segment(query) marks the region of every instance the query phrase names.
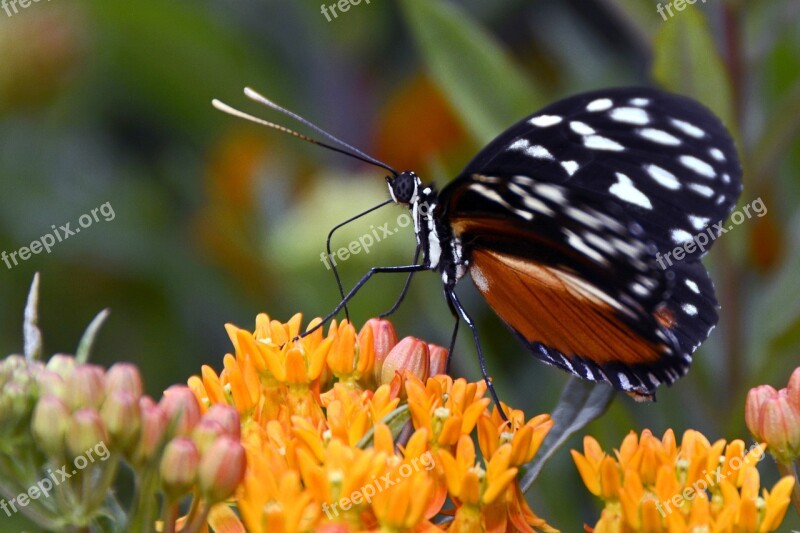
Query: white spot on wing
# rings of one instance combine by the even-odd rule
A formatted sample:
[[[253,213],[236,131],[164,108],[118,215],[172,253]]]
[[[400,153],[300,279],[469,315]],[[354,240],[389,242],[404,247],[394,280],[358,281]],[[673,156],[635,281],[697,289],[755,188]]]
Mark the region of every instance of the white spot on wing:
[[[528,122],[533,125],[539,127],[548,127],[559,123],[563,120],[560,116],[552,115],[542,115],[535,117],[531,118]]]
[[[688,218],[693,227],[698,231],[704,229],[709,223],[710,219],[706,217],[700,217],[692,215],[689,215]]]
[[[624,150],[624,147],[615,141],[599,135],[592,135],[584,137],[584,145],[588,148],[597,150],[618,151]]]
[[[677,244],[683,244],[692,241],[692,235],[686,231],[682,229],[673,229],[671,234],[673,241]]]
[[[649,117],[646,111],[642,109],[634,107],[618,107],[609,112],[610,119],[620,122],[638,125],[645,125],[649,123]]]
[[[665,145],[677,146],[681,144],[680,139],[662,130],[654,128],[644,128],[637,132],[641,137],[654,142]]]
[[[652,205],[648,197],[635,187],[633,182],[629,177],[624,174],[617,172],[616,175],[618,182],[612,185],[609,189],[610,193],[627,202],[648,209],[652,209]]]
[[[575,161],[561,161],[561,165],[565,170],[570,177],[579,169],[579,164]]]
[[[725,161],[725,157],[723,152],[719,149],[714,147],[709,149],[709,152],[712,157],[716,160],[721,162]]]
[[[697,294],[700,294],[700,290],[697,284],[693,281],[689,279],[686,279],[685,282],[686,286],[693,292]]]
[[[595,133],[595,130],[585,123],[578,121],[571,121],[570,124],[570,128],[576,133],[583,135],[591,135]]]
[[[697,138],[701,138],[705,136],[705,132],[698,127],[688,122],[677,119],[671,119],[671,123],[678,129],[690,136]]]
[[[548,199],[560,204],[565,204],[565,197],[560,187],[548,184],[542,183],[540,184],[536,184],[535,187],[536,192],[541,196]]]
[[[586,110],[590,112],[595,112],[604,111],[612,107],[613,103],[610,98],[601,98],[591,102],[587,105]]]
[[[704,161],[690,155],[682,155],[679,159],[680,163],[700,175],[709,178],[715,178],[716,173],[711,165]]]
[[[697,308],[693,305],[688,303],[686,303],[682,305],[682,307],[683,311],[687,314],[691,316],[695,316],[698,312]]]
[[[485,293],[489,291],[489,283],[487,279],[481,270],[474,264],[472,264],[469,270],[471,277],[474,283],[481,293]]]
[[[581,237],[568,229],[563,229],[563,232],[567,235],[569,244],[579,252],[591,258],[597,262],[603,263],[607,263],[607,260],[595,249],[587,245]]]
[[[509,151],[514,150],[522,151],[523,152],[530,157],[541,159],[553,160],[554,158],[550,152],[545,147],[538,145],[531,145],[527,139],[519,139],[511,144],[508,149]]]
[[[674,190],[680,189],[681,185],[675,175],[659,166],[650,163],[645,169],[652,178],[661,185],[669,189]]]
[[[469,188],[487,199],[495,202],[506,208],[510,211],[527,220],[533,220],[533,214],[527,211],[518,209],[509,204],[499,193],[481,184],[471,184]]]
[[[707,198],[711,198],[713,196],[714,192],[712,188],[705,185],[700,184],[696,183],[688,183],[687,187],[698,194]]]
[[[645,106],[649,104],[650,100],[647,98],[643,98],[639,97],[641,98],[634,98],[629,101],[631,105],[640,106]]]

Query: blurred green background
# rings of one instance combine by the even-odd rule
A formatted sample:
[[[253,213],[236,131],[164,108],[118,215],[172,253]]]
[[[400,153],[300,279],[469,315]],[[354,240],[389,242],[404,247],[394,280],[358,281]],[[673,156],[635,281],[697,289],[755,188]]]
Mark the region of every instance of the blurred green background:
[[[131,360],[141,367],[152,396],[198,372],[202,363],[220,368],[223,355],[231,349],[223,326],[227,321],[249,328],[260,310],[282,320],[301,310],[307,319],[328,312],[338,300],[333,277],[320,260],[328,230],[336,223],[387,198],[383,172],[214,111],[212,97],[293,127],[288,119],[246,100],[240,90],[247,84],[396,168],[413,170],[442,187],[480,147],[507,126],[549,102],[580,91],[615,85],[653,84],[697,98],[716,111],[735,133],[746,168],[740,206],[761,197],[769,212],[722,236],[707,258],[723,307],[719,326],[697,354],[691,373],[647,406],[619,397],[607,415],[587,428],[609,450],[630,430],[700,429],[711,439],[750,438],[742,417],[747,388],[765,382],[781,388],[800,359],[800,213],[800,1],[705,1],[663,17],[649,0],[493,1],[365,0],[328,22],[319,3],[305,0],[122,1],[56,0],[0,13],[0,250],[10,253],[69,222],[74,230],[81,215],[110,202],[114,213],[10,269],[0,262],[0,346],[5,353],[21,352],[22,309],[33,273],[42,272],[41,320],[47,353],[73,352],[85,326],[103,307],[112,309],[93,354],[97,363]],[[500,397],[530,414],[552,410],[567,376],[540,363],[520,347],[467,281],[458,290],[478,323]],[[534,510],[567,533],[579,531],[599,513],[564,448],[547,467],[529,496]],[[436,275],[428,273],[414,280],[409,298],[393,318],[399,331],[446,345],[453,325]],[[355,282],[370,266],[409,263],[415,245],[408,228],[339,264],[346,286]],[[404,280],[390,277],[370,282],[350,307],[357,325],[390,307]],[[333,244],[335,249],[387,222],[394,228],[403,210],[392,205],[344,229]],[[462,330],[454,364],[455,374],[479,378],[474,348]],[[777,477],[771,459],[761,465],[765,483],[771,485]],[[786,523],[786,531],[800,523],[795,516]]]

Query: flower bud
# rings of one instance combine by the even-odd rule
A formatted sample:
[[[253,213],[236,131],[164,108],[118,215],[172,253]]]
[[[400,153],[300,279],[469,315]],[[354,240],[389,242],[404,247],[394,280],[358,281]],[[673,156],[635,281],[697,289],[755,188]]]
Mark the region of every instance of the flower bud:
[[[130,363],[116,363],[109,368],[105,375],[104,385],[106,394],[110,394],[114,391],[122,391],[130,393],[138,403],[139,398],[143,393],[142,380],[138,368],[134,365]]]
[[[108,436],[106,429],[99,415],[96,410],[89,408],[82,408],[74,412],[69,420],[68,428],[66,434],[66,441],[67,451],[74,457],[84,454],[88,450],[93,448],[101,443],[106,443]]]
[[[160,472],[163,486],[168,498],[174,501],[190,491],[196,480],[200,459],[200,455],[194,442],[186,437],[175,437],[166,446],[160,462]]]
[[[203,417],[195,427],[192,432],[192,439],[195,443],[201,455],[204,455],[213,443],[219,438],[226,435],[225,429],[219,421]]]
[[[768,445],[768,450],[779,462],[790,462],[800,451],[800,412],[791,405],[785,390],[782,390],[774,397],[767,400],[762,407],[760,423],[760,431]]]
[[[382,367],[380,384],[390,383],[394,377],[396,372],[404,373],[405,371],[409,371],[424,382],[429,377],[430,369],[430,362],[428,346],[425,342],[413,337],[406,337],[393,347],[385,359]]]
[[[198,479],[201,492],[205,496],[209,503],[217,503],[230,497],[244,478],[246,467],[246,456],[245,451],[239,440],[226,436],[222,436],[216,440],[202,457],[199,469]]]
[[[45,369],[56,373],[66,380],[72,373],[77,365],[73,356],[62,354],[55,354],[48,360]]]
[[[351,376],[355,369],[355,349],[356,337],[354,328],[348,321],[343,321],[338,328],[338,333],[327,358],[328,365],[333,373],[341,379]]]
[[[213,404],[203,416],[203,420],[212,420],[217,422],[222,426],[224,433],[239,441],[241,434],[241,423],[238,411],[232,406],[220,404]]]
[[[800,411],[800,367],[796,368],[790,378],[787,388],[787,394],[790,402],[794,408]]]
[[[446,374],[447,370],[448,354],[448,350],[441,346],[433,344],[428,344],[430,358],[430,376]]]
[[[763,442],[765,439],[760,430],[761,422],[761,413],[764,403],[777,395],[777,391],[772,387],[768,385],[762,385],[751,389],[747,395],[745,409],[745,419],[748,429],[757,441]]]
[[[170,428],[174,430],[174,435],[188,436],[201,417],[201,409],[194,395],[187,386],[179,385],[173,385],[166,390],[160,402],[160,406],[164,411],[170,424],[175,424]]]
[[[60,458],[64,453],[65,439],[70,413],[64,402],[54,395],[48,395],[40,398],[34,410],[31,425],[31,429],[38,446],[51,458]]]
[[[388,320],[374,318],[367,321],[364,328],[368,326],[372,329],[374,346],[374,365],[373,372],[376,380],[380,380],[382,371],[382,366],[384,361],[391,350],[398,343],[398,337],[395,329],[392,323]]]
[[[76,366],[72,372],[66,377],[67,402],[70,408],[74,410],[85,408],[99,408],[102,402],[104,395],[103,379],[104,375],[104,370],[97,365],[83,364]]]
[[[133,449],[131,453],[131,462],[135,465],[139,465],[145,463],[154,457],[165,437],[168,421],[167,415],[162,408],[158,405],[150,398],[145,396],[139,399],[139,404],[141,423],[141,429],[138,442]]]
[[[64,400],[69,393],[68,393],[65,382],[62,376],[57,372],[45,369],[37,375],[37,383],[40,396],[52,395]]]
[[[126,450],[137,441],[141,425],[139,402],[139,397],[121,388],[119,390],[113,391],[105,398],[100,412],[101,418],[108,430],[113,445]]]

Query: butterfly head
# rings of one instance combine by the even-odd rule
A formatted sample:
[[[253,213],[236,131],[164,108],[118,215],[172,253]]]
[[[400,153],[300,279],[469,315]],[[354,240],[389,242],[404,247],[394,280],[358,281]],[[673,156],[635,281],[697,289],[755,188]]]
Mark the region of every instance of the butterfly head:
[[[394,176],[386,176],[389,192],[394,202],[404,205],[410,205],[416,202],[419,197],[419,191],[421,187],[421,181],[418,175],[412,171],[404,171]]]

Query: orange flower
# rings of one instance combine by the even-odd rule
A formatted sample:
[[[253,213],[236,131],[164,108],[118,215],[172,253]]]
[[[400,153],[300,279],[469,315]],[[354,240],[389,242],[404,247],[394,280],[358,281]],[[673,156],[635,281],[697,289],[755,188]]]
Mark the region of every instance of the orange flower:
[[[376,356],[382,366],[399,345],[390,322],[374,319],[357,334],[350,322],[333,323],[325,336],[320,328],[299,340],[300,315],[283,324],[260,314],[253,333],[227,325],[235,353],[224,356],[224,370],[218,375],[208,366],[189,380],[190,389],[206,411],[212,404],[232,405],[241,415],[241,441],[246,453],[248,469],[234,500],[242,519],[218,509],[213,516],[222,523],[255,532],[346,531],[400,532],[442,531],[434,522],[449,498],[456,504],[455,517],[447,527],[451,531],[470,531],[473,525],[519,531],[555,531],[531,512],[516,481],[517,470],[532,459],[553,423],[547,414],[525,421],[523,412],[504,407],[512,422],[506,425],[497,412],[489,413],[485,382],[470,383],[441,375],[422,380],[410,372],[396,373],[389,383],[377,386]],[[430,350],[426,342],[413,339],[404,342],[415,352],[414,361],[428,363],[415,357]],[[476,428],[485,462],[478,462],[471,435]],[[406,414],[412,421],[411,431],[401,431]],[[437,357],[443,361],[444,349],[436,347]]]
[[[636,532],[678,532],[703,530],[723,533],[745,531],[771,532],[778,528],[787,510],[794,479],[786,476],[776,484],[771,493],[764,491],[763,497],[759,497],[759,476],[755,465],[764,455],[763,446],[757,445],[746,451],[743,441],[737,440],[727,443],[723,439],[711,444],[699,431],[687,430],[678,448],[673,431],[669,429],[660,440],[644,429],[640,438],[633,432],[625,438],[614,459],[605,454],[595,439],[589,436],[584,438],[584,454],[572,450],[573,459],[584,482],[590,491],[605,501],[605,506],[593,531]]]

